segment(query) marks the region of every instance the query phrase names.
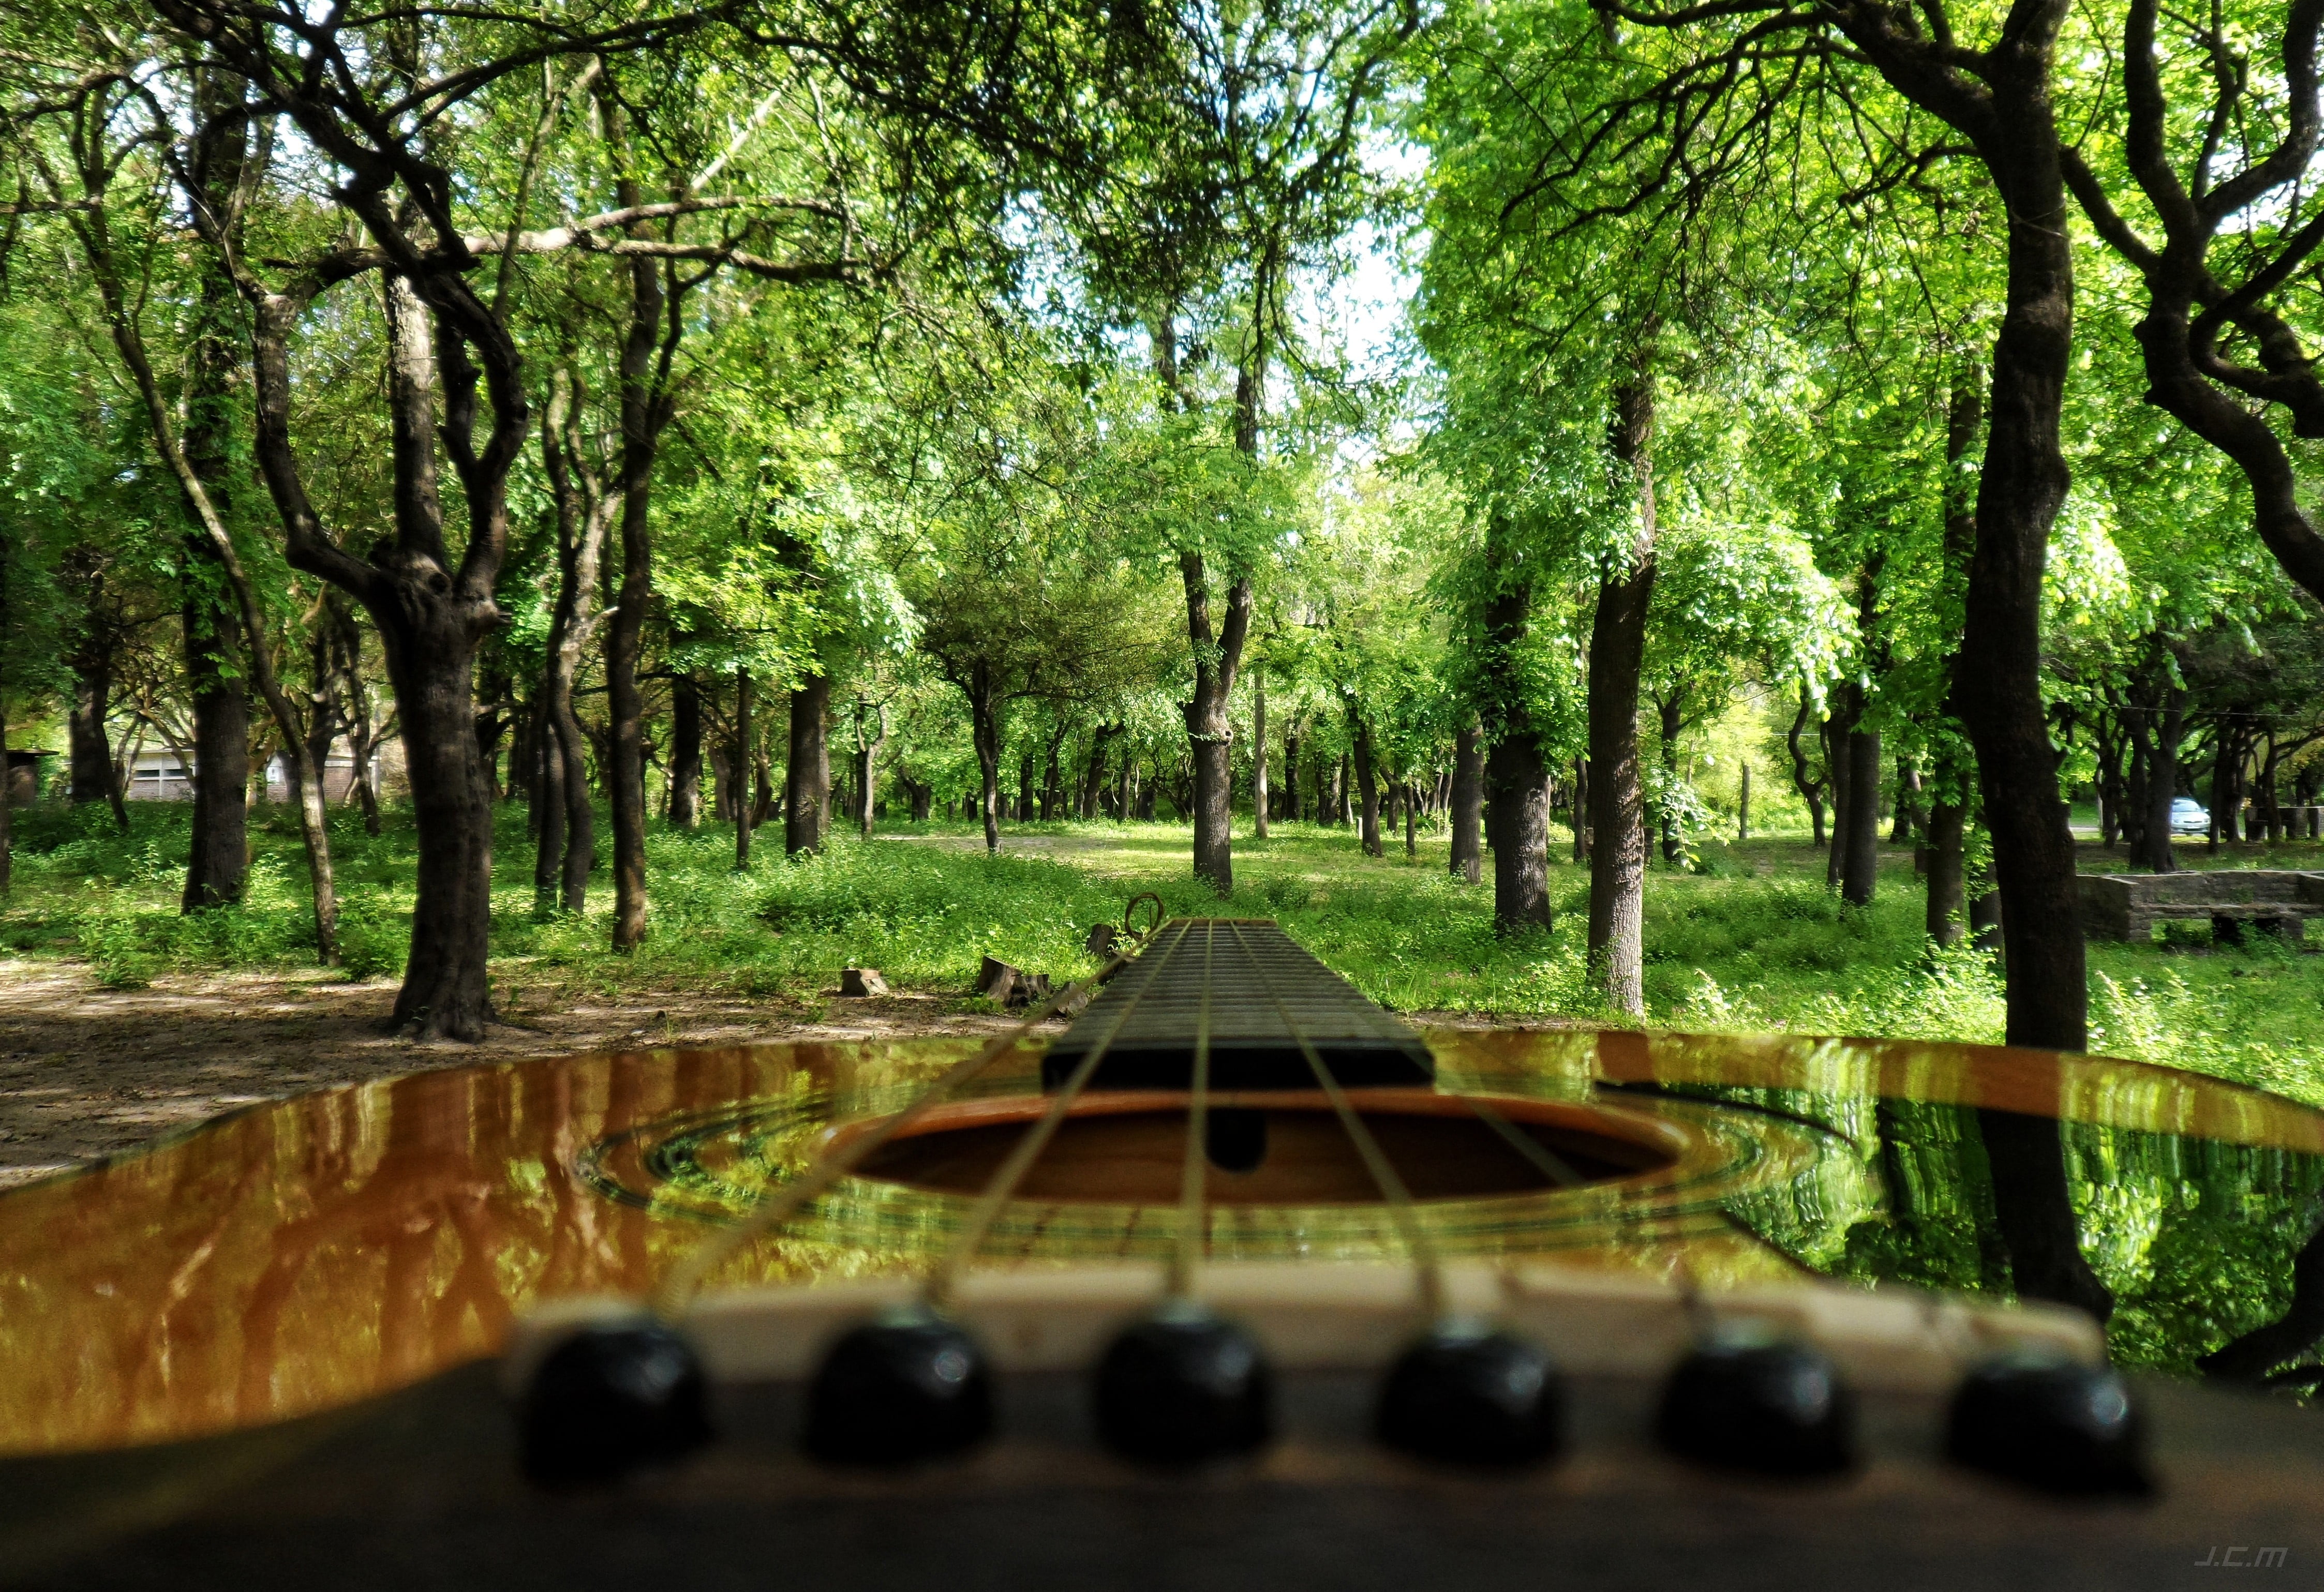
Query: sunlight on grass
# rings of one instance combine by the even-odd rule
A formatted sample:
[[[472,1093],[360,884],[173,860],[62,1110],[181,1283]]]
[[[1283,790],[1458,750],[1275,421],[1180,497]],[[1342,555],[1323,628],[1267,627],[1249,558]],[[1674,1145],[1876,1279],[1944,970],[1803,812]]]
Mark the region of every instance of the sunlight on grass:
[[[767,831],[749,872],[733,871],[732,831],[653,829],[649,839],[653,916],[648,943],[626,959],[609,952],[611,881],[599,871],[586,916],[535,917],[522,807],[503,806],[497,842],[494,986],[586,984],[607,993],[682,985],[813,1004],[849,963],[880,967],[895,986],[965,999],[982,955],[1065,978],[1094,965],[1081,945],[1090,924],[1118,920],[1128,896],[1154,889],[1172,913],[1270,917],[1374,998],[1397,1010],[1491,1014],[1514,1020],[1609,1021],[1583,976],[1587,874],[1561,858],[1550,872],[1555,927],[1504,940],[1492,933],[1489,889],[1450,879],[1443,837],[1423,835],[1416,857],[1363,858],[1350,831],[1280,824],[1268,842],[1237,836],[1234,896],[1222,903],[1190,877],[1188,832],[1176,824],[1056,824],[1006,826],[1001,856],[985,856],[979,830],[954,822],[901,826],[867,842],[842,835],[823,857],[787,860]],[[2004,992],[1993,960],[1967,947],[1936,955],[1922,935],[1923,897],[1904,850],[1886,852],[1877,900],[1863,911],[1844,906],[1823,884],[1823,857],[1794,836],[1704,847],[1700,872],[1655,869],[1648,884],[1646,981],[1651,1025],[1706,1031],[1783,1031],[1999,1041]],[[259,808],[249,902],[189,918],[178,914],[184,810],[141,805],[124,837],[100,809],[20,813],[17,887],[0,916],[0,944],[15,952],[83,957],[106,982],[133,986],[175,969],[300,966],[311,959],[304,870],[290,814]],[[2233,1078],[2324,1106],[2324,958],[2263,940],[2243,950],[2091,945],[2091,1049]],[[400,814],[377,839],[334,814],[349,976],[395,977],[405,957],[411,899],[411,831]]]

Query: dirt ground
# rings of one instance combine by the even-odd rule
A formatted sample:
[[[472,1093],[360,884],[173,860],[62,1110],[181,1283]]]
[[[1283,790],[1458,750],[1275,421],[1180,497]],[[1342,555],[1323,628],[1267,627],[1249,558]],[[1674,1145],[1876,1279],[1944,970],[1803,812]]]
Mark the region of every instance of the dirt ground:
[[[587,986],[536,985],[503,997],[503,1016],[480,1044],[419,1044],[383,1030],[395,987],[388,982],[351,983],[330,972],[174,974],[139,989],[106,989],[80,963],[0,959],[0,1189],[133,1148],[153,1136],[256,1101],[435,1068],[640,1046],[719,1046],[786,1039],[864,1039],[1000,1032],[1018,1019],[957,1009],[958,1001],[924,993],[853,1000],[829,991],[815,1004],[689,990],[627,990],[618,999]],[[1472,1014],[1410,1014],[1418,1021],[1482,1026],[1492,1023]]]
[[[717,1046],[788,1038],[863,1038],[996,1032],[1014,1019],[953,1009],[957,1003],[925,994],[854,1000],[832,996],[816,1006],[687,990],[629,991],[614,999],[592,988],[529,988],[505,1002],[506,1017],[480,1044],[418,1044],[383,1031],[395,987],[387,982],[351,983],[331,973],[226,973],[162,977],[143,989],[106,989],[78,963],[0,960],[0,1188],[30,1181],[254,1101],[434,1068],[642,1045]]]

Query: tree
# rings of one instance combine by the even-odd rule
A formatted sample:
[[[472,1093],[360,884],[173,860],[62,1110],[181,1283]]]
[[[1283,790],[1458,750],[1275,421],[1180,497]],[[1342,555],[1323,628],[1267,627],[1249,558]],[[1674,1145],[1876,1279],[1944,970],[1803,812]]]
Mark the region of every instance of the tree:
[[[2135,330],[2147,376],[2145,398],[2232,460],[2250,485],[2254,529],[2293,582],[2324,602],[2324,538],[2300,502],[2293,463],[2270,417],[2281,410],[2299,438],[2324,436],[2324,392],[2292,301],[2307,265],[2324,241],[2324,218],[2313,193],[2313,167],[2324,125],[2318,56],[2324,6],[2313,0],[2168,14],[2156,0],[2126,0],[2120,32],[2121,93],[2104,96],[2098,134],[2060,152],[2062,174],[2099,235],[2142,279],[2147,306]],[[2258,48],[2273,31],[2276,48],[2268,55]],[[2134,194],[2146,215],[2125,214]]]
[[[1988,361],[1988,422],[1965,608],[1961,671],[1953,697],[1974,744],[2006,914],[2011,1043],[2078,1049],[2084,1043],[2087,990],[2073,856],[2040,694],[2042,574],[2050,531],[2070,483],[2059,431],[2072,342],[2073,271],[2054,78],[2059,35],[2070,12],[2064,0],[2018,0],[1973,43],[1943,0],[1908,14],[1875,0],[1843,0],[1812,12],[1789,12],[1776,0],[1667,11],[1596,0],[1600,14],[1667,37],[1677,52],[1654,83],[1609,110],[1605,140],[1734,89],[1772,117],[1781,88],[1812,66],[1849,106],[1861,106],[1873,86],[1857,80],[1865,70],[1936,129],[1906,116],[1902,133],[1865,141],[1901,171],[1965,153],[1982,167],[2006,238],[2005,308]],[[2095,1285],[2080,1259],[2050,1244],[2059,1271],[2033,1284],[2084,1298]],[[1666,180],[1689,156],[1686,143],[1665,139],[1659,171]]]

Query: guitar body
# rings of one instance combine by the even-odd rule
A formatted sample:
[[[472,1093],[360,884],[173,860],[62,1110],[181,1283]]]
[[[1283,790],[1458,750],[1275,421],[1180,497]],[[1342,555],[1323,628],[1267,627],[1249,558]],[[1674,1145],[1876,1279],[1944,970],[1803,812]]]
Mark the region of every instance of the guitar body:
[[[161,1449],[0,1464],[12,1585],[107,1589],[327,1587],[357,1592],[630,1585],[758,1592],[770,1587],[874,1587],[889,1592],[1017,1592],[1027,1587],[1276,1589],[1671,1587],[1695,1583],[1743,1592],[1821,1587],[2114,1592],[2208,1584],[2205,1560],[2282,1564],[2289,1585],[2324,1560],[2324,1432],[2309,1411],[2144,1378],[2162,1489],[2147,1503],[2062,1502],[1950,1469],[1933,1459],[1940,1399],[1873,1396],[1862,1409],[1870,1455],[1860,1472],[1840,1482],[1780,1483],[1711,1472],[1668,1458],[1646,1440],[1655,1388],[1645,1381],[1577,1380],[1573,1450],[1561,1464],[1514,1476],[1438,1468],[1398,1458],[1364,1440],[1369,1386],[1361,1377],[1288,1378],[1285,1440],[1256,1460],[1193,1476],[1158,1474],[1110,1459],[1091,1441],[1071,1377],[1005,1388],[1003,1438],[967,1460],[899,1473],[834,1470],[797,1453],[795,1400],[778,1389],[744,1390],[721,1400],[721,1440],[692,1461],[638,1477],[616,1491],[548,1492],[521,1479],[508,1408],[490,1367],[477,1364],[340,1414]]]
[[[2324,1561],[2324,1427],[2309,1409],[2189,1379],[2198,1357],[2280,1334],[2324,1191],[2324,1114],[2246,1090],[2137,1064],[1987,1047],[1894,1042],[1443,1030],[1411,1039],[1347,1012],[1350,1088],[1301,1091],[1284,1048],[1250,1044],[1214,1087],[1152,1043],[1102,1088],[1085,1025],[1136,1003],[1110,989],[1054,1058],[1029,1041],[936,1108],[919,1097],[974,1047],[952,1042],[630,1054],[429,1073],[257,1108],[125,1159],[0,1196],[0,1582],[69,1587],[875,1587],[882,1588],[1588,1587],[2166,1587],[2226,1567],[2304,1571]],[[2102,1376],[2110,1344],[2086,1315],[2010,1303],[2005,1229],[2079,1248],[2115,1293],[2111,1354],[2140,1373],[2145,1495],[2067,1498],[1947,1459],[1957,1389],[1992,1356],[2038,1354]],[[600,1486],[527,1481],[514,1408],[575,1330],[635,1319],[646,1293],[706,1252],[716,1261],[677,1323],[701,1358],[713,1442]],[[798,1443],[816,1370],[851,1324],[887,1319],[948,1265],[973,1259],[938,1300],[990,1358],[994,1436],[948,1459],[882,1468],[809,1459]],[[1274,1367],[1272,1440],[1189,1468],[1132,1464],[1096,1440],[1092,1372],[1112,1336],[1171,1298],[1242,1324]],[[1830,1474],[1776,1478],[1674,1456],[1660,1422],[1689,1348],[1740,1327],[1820,1355],[1855,1401],[1851,1453]],[[1564,1388],[1554,1454],[1502,1470],[1418,1459],[1376,1440],[1387,1367],[1434,1321],[1489,1321],[1545,1352]],[[743,1224],[851,1155],[846,1170],[763,1237]],[[2047,1155],[2049,1192],[2027,1206],[2015,1145]],[[1393,1200],[1367,1192],[1379,1168],[1360,1136],[1401,1173]],[[1043,1123],[1045,1154],[1012,1171],[1010,1149]]]

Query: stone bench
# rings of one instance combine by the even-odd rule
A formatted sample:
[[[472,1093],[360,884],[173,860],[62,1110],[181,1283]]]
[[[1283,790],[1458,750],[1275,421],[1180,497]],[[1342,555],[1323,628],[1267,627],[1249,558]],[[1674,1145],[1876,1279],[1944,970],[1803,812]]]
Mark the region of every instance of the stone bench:
[[[2173,919],[2209,920],[2218,940],[2234,943],[2246,925],[2291,939],[2303,938],[2305,919],[2324,916],[2324,873],[2289,870],[2220,870],[2142,875],[2086,875],[2080,877],[2080,901],[2086,935],[2141,944],[2150,940],[2156,923]]]
[[[2281,805],[2276,810],[2282,838],[2291,840],[2324,838],[2324,805]],[[2240,815],[2243,835],[2248,838],[2264,833],[2267,818],[2266,809],[2256,805],[2245,806]]]

